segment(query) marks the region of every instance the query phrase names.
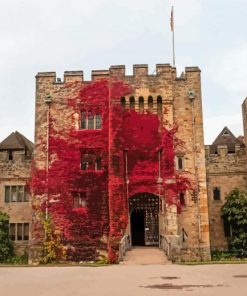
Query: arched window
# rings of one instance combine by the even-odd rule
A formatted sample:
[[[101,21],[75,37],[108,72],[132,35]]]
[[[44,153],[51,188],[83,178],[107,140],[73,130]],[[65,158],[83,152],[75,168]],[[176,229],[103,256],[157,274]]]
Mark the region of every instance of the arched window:
[[[157,113],[158,115],[162,115],[162,98],[163,97],[159,96],[157,98]]]
[[[139,112],[142,113],[144,112],[144,99],[141,95],[141,97],[139,97]]]
[[[130,109],[136,110],[135,109],[135,100],[134,96],[131,96],[130,99]]]
[[[125,110],[126,108],[126,101],[125,97],[122,97],[121,100],[121,104],[122,110]]]
[[[221,198],[220,194],[221,196],[220,188],[218,187],[214,187],[213,190],[213,199],[216,200],[220,200]]]
[[[181,170],[183,169],[183,158],[182,157],[178,157],[178,169]]]
[[[148,110],[151,114],[153,111],[153,98],[154,97],[150,96],[148,98]]]

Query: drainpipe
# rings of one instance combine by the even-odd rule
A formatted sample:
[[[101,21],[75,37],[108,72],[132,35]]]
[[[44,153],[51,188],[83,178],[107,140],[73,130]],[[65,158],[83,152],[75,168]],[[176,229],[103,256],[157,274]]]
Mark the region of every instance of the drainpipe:
[[[45,213],[45,219],[48,220],[48,215],[49,197],[49,189],[48,185],[49,177],[49,145],[50,127],[50,108],[52,100],[51,96],[48,93],[45,98],[45,102],[47,106],[47,121],[46,119],[47,125],[46,143],[46,172],[47,190],[46,204]]]
[[[129,202],[129,186],[128,169],[128,148],[125,148],[124,151],[125,167],[125,174],[126,190],[126,200],[128,215],[128,225],[131,225],[130,221],[130,217]],[[130,244],[130,246],[132,246],[131,233],[131,226],[129,231],[130,235],[129,238]]]
[[[195,197],[194,202],[196,202],[197,206],[197,210],[198,230],[198,245],[200,257],[200,258],[202,262],[202,255],[201,242],[202,238],[201,229],[201,220],[200,207],[199,188],[198,169],[198,163],[197,154],[196,141],[197,143],[195,128],[195,107],[194,109],[195,92],[193,91],[189,91],[188,96],[191,104],[192,116],[192,124],[193,142],[194,162],[195,171],[196,187]]]
[[[160,207],[161,209],[162,214],[163,212],[163,206],[161,196],[161,186],[163,182],[163,179],[161,177],[161,150],[159,150],[158,153],[158,178],[157,183],[158,187],[159,203],[159,224],[160,222]],[[161,245],[160,234],[160,224],[159,226],[159,249]]]

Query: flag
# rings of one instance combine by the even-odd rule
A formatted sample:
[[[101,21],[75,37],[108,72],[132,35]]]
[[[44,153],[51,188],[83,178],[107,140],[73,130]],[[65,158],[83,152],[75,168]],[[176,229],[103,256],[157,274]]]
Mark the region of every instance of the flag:
[[[171,16],[170,21],[171,31],[174,31],[174,18],[173,5],[171,11]]]

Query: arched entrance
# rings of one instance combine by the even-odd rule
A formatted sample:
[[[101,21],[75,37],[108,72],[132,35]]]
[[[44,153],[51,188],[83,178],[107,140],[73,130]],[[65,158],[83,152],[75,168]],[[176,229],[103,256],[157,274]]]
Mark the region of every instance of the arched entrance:
[[[129,203],[131,234],[131,241],[133,246],[145,246],[158,245],[159,243],[159,197],[153,194],[149,193],[141,193],[133,196],[129,198]]]

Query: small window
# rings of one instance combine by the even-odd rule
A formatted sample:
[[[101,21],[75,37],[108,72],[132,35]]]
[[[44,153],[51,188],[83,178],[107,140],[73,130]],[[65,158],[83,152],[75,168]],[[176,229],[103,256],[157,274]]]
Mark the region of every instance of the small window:
[[[73,207],[76,208],[81,208],[86,207],[86,193],[84,192],[80,192],[78,193],[74,193],[73,196]]]
[[[186,206],[185,198],[185,194],[184,193],[180,193],[180,197],[179,195],[180,199],[180,205],[182,206]]]
[[[87,162],[83,161],[81,163],[81,170],[87,170],[88,164]]]
[[[125,97],[122,97],[121,100],[121,104],[122,110],[125,110],[126,108],[126,101]]]
[[[11,240],[16,241],[16,240],[18,241],[29,240],[29,223],[10,223],[9,230],[9,235]]]
[[[29,223],[24,223],[23,239],[24,240],[29,240]]]
[[[81,112],[81,129],[86,129],[87,128],[86,123],[86,112]]]
[[[5,186],[5,202],[8,203],[10,202],[10,186]]]
[[[15,186],[5,186],[5,201],[6,203],[13,202],[28,202],[29,200],[29,196],[25,191],[25,186],[21,185],[17,186],[13,185]]]
[[[216,200],[220,200],[221,199],[221,195],[220,188],[219,187],[215,187],[214,189],[213,187],[213,199]]]
[[[135,110],[135,99],[132,95],[132,97],[130,97],[130,109]]]
[[[8,150],[8,160],[11,161],[13,160],[13,151],[12,150]]]
[[[182,157],[178,157],[177,159],[178,163],[178,169],[181,170],[183,169],[183,158]]]
[[[90,170],[88,171],[102,170],[101,159],[101,158],[97,152],[96,155],[92,153],[85,153],[81,155],[81,170]]]
[[[23,224],[21,223],[17,223],[17,240],[23,240]]]
[[[101,129],[102,127],[102,122],[101,115],[100,114],[96,114],[96,129]]]
[[[23,202],[24,200],[24,186],[17,186],[17,201],[19,202]]]
[[[16,237],[16,224],[14,223],[10,223],[10,229],[9,236],[10,234],[10,239],[14,241]]]
[[[158,115],[162,115],[162,98],[163,97],[159,96],[157,98],[157,113]]]
[[[25,191],[24,192],[24,200],[25,202],[29,202],[29,193]]]
[[[89,114],[88,117],[88,128],[89,130],[93,130],[94,128],[94,115],[93,114]]]
[[[139,97],[139,112],[142,113],[144,112],[144,98],[143,97]]]
[[[181,156],[176,156],[175,159],[175,165],[177,170],[183,170],[184,168],[184,158]]]
[[[153,113],[153,100],[152,96],[149,96],[148,99],[148,111],[151,113]]]
[[[11,202],[17,202],[17,186],[11,186]]]
[[[96,170],[101,170],[102,169],[101,164],[101,157],[98,157],[96,158],[95,167]]]

